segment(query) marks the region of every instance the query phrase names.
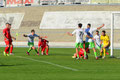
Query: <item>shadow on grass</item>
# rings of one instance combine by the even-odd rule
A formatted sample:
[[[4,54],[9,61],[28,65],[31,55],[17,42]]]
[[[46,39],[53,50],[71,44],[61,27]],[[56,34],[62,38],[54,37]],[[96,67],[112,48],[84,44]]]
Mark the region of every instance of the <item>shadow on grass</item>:
[[[16,66],[14,65],[0,65],[0,67],[7,66]]]
[[[13,65],[12,63],[12,65],[0,64],[0,67],[4,67],[15,66],[20,66],[25,64],[17,64]]]

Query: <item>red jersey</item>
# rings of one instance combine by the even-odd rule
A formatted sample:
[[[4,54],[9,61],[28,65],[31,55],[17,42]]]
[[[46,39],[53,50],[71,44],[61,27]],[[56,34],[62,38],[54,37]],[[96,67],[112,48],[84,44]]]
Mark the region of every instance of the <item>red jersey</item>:
[[[10,29],[9,28],[5,28],[4,30],[3,28],[3,34],[5,34],[6,38],[4,39],[5,41],[7,37],[8,40],[9,38],[9,41],[13,39],[11,39]]]
[[[84,55],[84,52],[81,48],[79,52],[80,55]]]
[[[40,40],[38,45],[41,46],[46,46],[46,44],[47,40],[44,39],[43,38],[41,42]]]

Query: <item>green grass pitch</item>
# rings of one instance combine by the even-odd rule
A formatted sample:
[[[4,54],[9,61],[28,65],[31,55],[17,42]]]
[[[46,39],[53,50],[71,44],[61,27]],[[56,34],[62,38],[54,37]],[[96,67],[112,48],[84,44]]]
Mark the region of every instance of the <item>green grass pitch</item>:
[[[93,54],[91,50],[91,52],[89,55],[89,59],[87,60],[79,59],[81,60],[72,59],[72,56],[75,50],[76,49],[70,48],[51,48],[49,53],[51,54],[48,56],[35,56],[34,51],[32,51],[30,56],[28,56],[27,57],[26,52],[28,48],[14,48],[14,51],[12,51],[16,54],[14,56],[4,57],[2,51],[3,53],[4,48],[0,48],[0,80],[120,80],[120,59],[112,59],[107,56],[107,58],[103,60],[102,59],[96,60],[95,59]]]

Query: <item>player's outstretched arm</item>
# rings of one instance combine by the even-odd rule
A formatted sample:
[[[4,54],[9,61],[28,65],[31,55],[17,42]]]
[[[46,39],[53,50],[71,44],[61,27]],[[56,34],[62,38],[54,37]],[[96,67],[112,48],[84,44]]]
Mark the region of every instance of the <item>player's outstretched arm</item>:
[[[48,39],[47,42],[48,43],[49,43]]]
[[[16,39],[16,38],[12,36],[11,36],[15,41]]]
[[[74,35],[69,32],[66,33],[70,36],[72,36]]]
[[[42,36],[39,38],[47,38],[47,36]]]
[[[29,37],[27,35],[23,34],[24,37]]]
[[[102,25],[101,26],[96,29],[99,30],[106,25],[104,24]]]
[[[96,40],[88,35],[85,36],[88,37],[89,39]]]
[[[40,36],[38,36],[38,39],[40,39]]]
[[[96,39],[94,42],[94,43],[96,47]],[[94,37],[94,39],[95,39],[95,38]]]

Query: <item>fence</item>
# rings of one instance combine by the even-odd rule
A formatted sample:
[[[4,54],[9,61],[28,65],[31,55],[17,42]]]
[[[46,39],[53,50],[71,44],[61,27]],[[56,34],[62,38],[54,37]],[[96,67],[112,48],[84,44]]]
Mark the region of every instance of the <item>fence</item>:
[[[10,7],[25,6],[34,6],[37,5],[35,6],[40,5],[64,5],[79,4],[120,4],[120,0],[0,0],[0,6],[3,7]]]

